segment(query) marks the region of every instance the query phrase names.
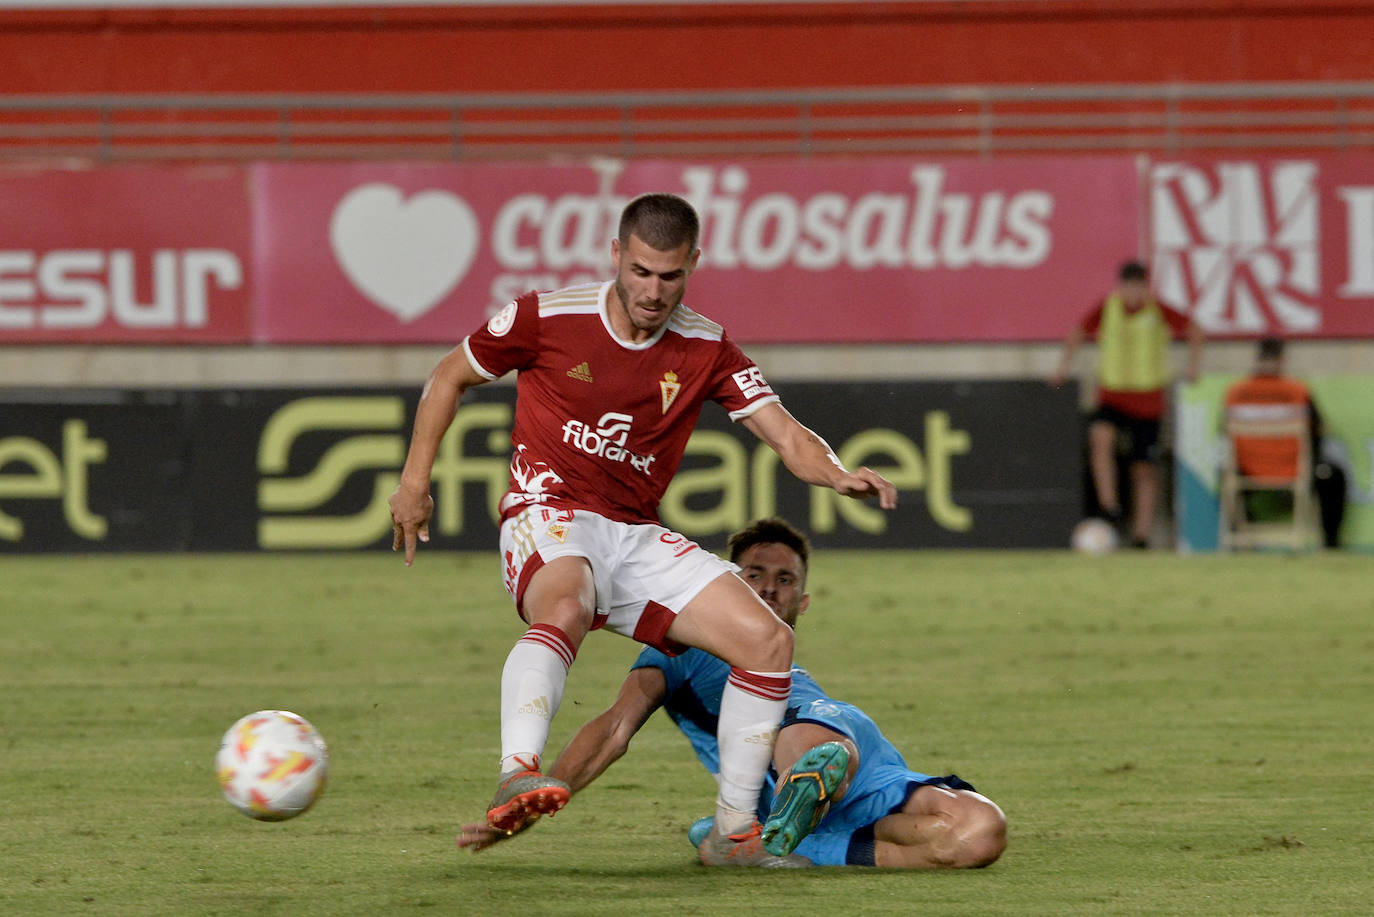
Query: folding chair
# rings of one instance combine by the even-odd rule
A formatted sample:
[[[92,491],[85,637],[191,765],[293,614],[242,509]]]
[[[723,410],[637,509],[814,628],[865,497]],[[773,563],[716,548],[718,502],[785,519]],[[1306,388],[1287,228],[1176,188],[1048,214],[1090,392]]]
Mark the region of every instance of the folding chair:
[[[1312,480],[1311,433],[1307,407],[1299,404],[1240,404],[1227,407],[1224,425],[1227,440],[1220,482],[1219,544],[1222,551],[1249,548],[1280,547],[1295,551],[1315,545],[1317,519]],[[1237,438],[1253,440],[1296,440],[1296,473],[1290,477],[1257,476],[1245,473],[1243,452],[1235,447]],[[1289,520],[1257,522],[1248,518],[1245,494],[1263,491],[1291,493],[1292,513]]]

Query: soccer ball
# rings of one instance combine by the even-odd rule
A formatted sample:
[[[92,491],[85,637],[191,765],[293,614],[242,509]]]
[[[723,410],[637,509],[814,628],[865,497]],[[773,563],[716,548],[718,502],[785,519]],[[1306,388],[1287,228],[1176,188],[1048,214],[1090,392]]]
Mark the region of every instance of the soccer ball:
[[[1075,552],[1096,556],[1104,555],[1113,551],[1118,546],[1118,537],[1115,528],[1105,520],[1098,518],[1083,519],[1074,529],[1071,538],[1071,546]]]
[[[263,710],[241,718],[225,733],[216,756],[216,771],[225,799],[242,813],[257,820],[280,821],[300,815],[312,806],[325,786],[328,766],[328,752],[324,741],[315,728],[303,718],[289,711]]]

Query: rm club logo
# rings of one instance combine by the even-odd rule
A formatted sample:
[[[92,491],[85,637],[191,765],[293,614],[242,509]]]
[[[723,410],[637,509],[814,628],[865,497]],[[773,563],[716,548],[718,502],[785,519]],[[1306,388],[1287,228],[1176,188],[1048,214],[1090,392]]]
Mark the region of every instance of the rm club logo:
[[[1164,300],[1190,313],[1207,331],[1221,333],[1316,332],[1322,329],[1318,169],[1313,161],[1285,161],[1268,164],[1253,162],[1224,162],[1212,164],[1162,163],[1153,166],[1150,179],[1150,207],[1155,284]]]

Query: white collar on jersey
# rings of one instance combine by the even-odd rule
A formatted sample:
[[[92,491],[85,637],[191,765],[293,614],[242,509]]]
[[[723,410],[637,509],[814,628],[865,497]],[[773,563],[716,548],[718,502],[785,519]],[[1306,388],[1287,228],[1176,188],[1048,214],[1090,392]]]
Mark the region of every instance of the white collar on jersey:
[[[659,329],[652,337],[641,342],[631,342],[620,338],[611,325],[608,312],[608,303],[609,293],[614,281],[607,281],[601,286],[598,296],[599,313],[604,327],[611,338],[622,347],[628,350],[639,351],[648,349],[658,342],[666,332],[672,321],[672,315]]]

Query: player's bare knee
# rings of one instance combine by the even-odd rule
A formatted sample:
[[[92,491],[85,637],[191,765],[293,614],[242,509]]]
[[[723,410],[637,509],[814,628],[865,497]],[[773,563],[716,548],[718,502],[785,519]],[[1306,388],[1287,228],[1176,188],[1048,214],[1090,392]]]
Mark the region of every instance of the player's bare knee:
[[[754,671],[783,671],[791,666],[794,641],[793,631],[766,607],[751,596],[748,603],[734,608],[729,616],[729,628],[723,635],[729,645],[729,656],[717,653],[723,659],[735,666]]]
[[[574,647],[578,647],[590,629],[593,618],[593,610],[589,608],[576,596],[562,596],[539,604],[537,609],[527,609],[530,624],[541,623],[555,626],[561,629],[573,643]]]
[[[980,868],[990,865],[998,859],[1006,848],[1007,840],[1005,815],[997,805],[984,797],[973,794],[967,794],[958,816],[957,830],[960,840],[957,868]]]
[[[748,666],[758,671],[783,671],[789,669],[793,660],[794,638],[793,630],[779,620],[770,616],[771,620],[762,620],[755,629],[757,633],[757,641],[752,644],[752,653],[759,661]]]
[[[522,616],[530,624],[546,624],[560,628],[577,647],[592,625],[595,602],[595,590],[590,567],[584,559],[579,557],[556,558],[536,572],[524,592],[519,598]]]

